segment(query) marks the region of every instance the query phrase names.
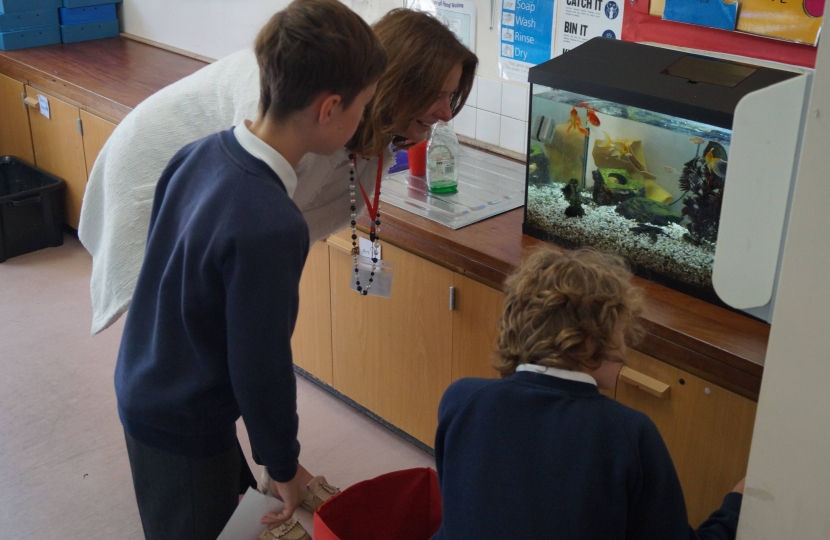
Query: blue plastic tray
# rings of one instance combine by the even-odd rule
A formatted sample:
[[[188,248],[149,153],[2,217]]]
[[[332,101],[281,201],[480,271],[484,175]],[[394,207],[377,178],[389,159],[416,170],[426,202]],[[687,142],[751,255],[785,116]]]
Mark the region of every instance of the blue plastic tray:
[[[4,14],[0,14],[0,32],[8,32],[59,25],[58,11],[53,8],[50,9],[28,12]]]
[[[61,39],[61,31],[59,26],[46,27],[34,29],[0,33],[0,50],[13,50],[60,43]]]
[[[75,8],[84,7],[107,4],[119,3],[123,0],[62,0],[63,7],[68,8]]]
[[[0,14],[18,13],[25,12],[43,10],[51,8],[55,9],[62,6],[62,0],[0,0]]]
[[[119,25],[117,20],[104,21],[86,24],[72,25],[61,25],[60,30],[63,43],[71,43],[90,40],[114,37],[119,36]]]
[[[116,11],[114,3],[105,5],[93,6],[78,8],[60,8],[60,25],[70,25],[85,24],[112,20],[116,20]]]

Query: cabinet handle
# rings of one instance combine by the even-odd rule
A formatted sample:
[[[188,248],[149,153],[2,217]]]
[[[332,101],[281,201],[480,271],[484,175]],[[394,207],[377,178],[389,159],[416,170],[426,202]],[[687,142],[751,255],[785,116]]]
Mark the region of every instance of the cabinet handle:
[[[347,241],[336,236],[330,236],[327,240],[327,244],[331,247],[337,250],[345,253],[351,255],[352,247]]]
[[[42,200],[42,195],[37,195],[26,199],[16,200],[11,201],[9,204],[15,207],[20,207],[32,204],[40,203]]]
[[[39,108],[39,102],[37,98],[29,97],[27,96],[23,98],[24,105],[30,106],[35,108]]]
[[[82,119],[78,118],[76,119],[77,131],[80,136],[84,136],[83,135]]]
[[[454,286],[450,286],[449,297],[449,310],[454,312],[455,308],[456,293],[456,289]]]
[[[628,367],[623,367],[620,373],[619,378],[621,381],[636,387],[661,399],[668,399],[670,394],[670,386],[655,379]]]

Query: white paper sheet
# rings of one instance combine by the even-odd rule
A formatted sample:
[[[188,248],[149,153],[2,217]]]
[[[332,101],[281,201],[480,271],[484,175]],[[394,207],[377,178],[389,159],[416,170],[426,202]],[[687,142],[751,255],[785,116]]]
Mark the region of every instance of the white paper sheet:
[[[283,502],[269,495],[267,496],[249,487],[243,499],[217,540],[256,540],[267,527],[259,522],[268,512],[279,513],[283,507]]]

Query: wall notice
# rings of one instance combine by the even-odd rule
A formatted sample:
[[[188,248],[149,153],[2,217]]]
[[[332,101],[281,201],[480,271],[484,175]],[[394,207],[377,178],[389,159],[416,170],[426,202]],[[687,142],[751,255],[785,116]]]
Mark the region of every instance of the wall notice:
[[[626,0],[560,0],[558,4],[556,22],[556,37],[553,57],[557,56],[595,37],[604,37],[614,39],[621,39],[624,5]]]
[[[516,81],[527,82],[529,68],[549,60],[553,49],[554,9],[554,0],[501,0],[500,21],[500,33],[499,70],[501,78]]]
[[[476,41],[476,7],[475,0],[406,0],[405,7],[415,10],[430,13],[448,27],[463,44],[475,53]]]

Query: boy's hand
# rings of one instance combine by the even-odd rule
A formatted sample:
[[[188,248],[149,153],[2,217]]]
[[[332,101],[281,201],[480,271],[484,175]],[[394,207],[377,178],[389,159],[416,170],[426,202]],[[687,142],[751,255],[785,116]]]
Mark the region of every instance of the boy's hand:
[[[300,479],[300,475],[296,475],[293,479],[285,483],[281,483],[269,478],[269,483],[268,487],[271,494],[280,499],[284,502],[284,507],[281,512],[277,514],[270,512],[261,519],[261,524],[268,524],[268,530],[271,530],[281,525],[292,517],[293,513],[299,505],[302,499],[302,492],[304,488]]]
[[[744,493],[745,483],[746,478],[744,477],[733,489],[732,491],[735,492],[742,494]]]

